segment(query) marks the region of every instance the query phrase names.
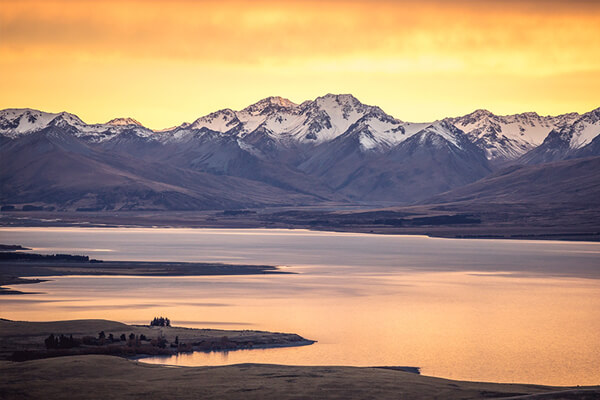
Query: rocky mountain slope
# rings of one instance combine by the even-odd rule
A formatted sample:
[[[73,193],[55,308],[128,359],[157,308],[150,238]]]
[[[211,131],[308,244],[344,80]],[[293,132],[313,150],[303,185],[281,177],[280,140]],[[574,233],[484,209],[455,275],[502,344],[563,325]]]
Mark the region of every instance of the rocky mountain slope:
[[[345,203],[412,203],[476,181],[489,175],[499,164],[534,164],[565,159],[600,155],[600,108],[581,115],[574,113],[551,117],[528,113],[509,116],[497,116],[485,110],[478,110],[465,116],[426,123],[411,123],[396,119],[377,107],[363,104],[351,95],[327,95],[298,104],[280,97],[269,97],[238,111],[223,109],[170,129],[153,132],[132,118],[117,118],[103,124],[87,124],[75,115],[64,112],[55,114],[29,109],[8,109],[0,111],[0,199],[2,205],[27,203],[60,209],[211,209],[319,204],[324,202]]]
[[[435,196],[423,203],[442,203],[473,202],[493,204],[498,203],[520,203],[539,204],[540,209],[546,207],[551,203],[557,204],[586,206],[595,205],[600,197],[600,157],[565,160],[551,163],[532,165],[515,165],[496,172],[478,181]]]

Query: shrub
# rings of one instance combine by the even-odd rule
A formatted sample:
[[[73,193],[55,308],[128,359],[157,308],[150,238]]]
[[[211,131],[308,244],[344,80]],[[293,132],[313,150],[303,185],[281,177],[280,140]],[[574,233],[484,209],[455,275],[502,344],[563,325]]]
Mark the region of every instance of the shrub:
[[[156,317],[150,322],[150,326],[154,326],[169,327],[171,326],[171,323],[169,319],[161,316],[162,317]]]
[[[92,336],[85,336],[82,338],[83,344],[88,345],[98,345],[98,339]]]

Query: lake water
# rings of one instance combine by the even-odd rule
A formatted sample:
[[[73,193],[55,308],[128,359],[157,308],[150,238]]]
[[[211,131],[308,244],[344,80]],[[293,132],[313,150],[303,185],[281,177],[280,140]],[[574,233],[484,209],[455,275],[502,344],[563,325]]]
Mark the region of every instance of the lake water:
[[[297,333],[318,343],[303,347],[188,354],[167,358],[150,358],[146,362],[186,365],[215,365],[248,362],[311,365],[398,366],[421,366],[422,374],[455,379],[569,385],[600,384],[600,243],[535,241],[440,239],[417,236],[395,236],[275,230],[162,229],[112,228],[0,228],[0,243],[21,244],[38,252],[82,254],[106,260],[197,261],[278,265],[298,274],[208,277],[57,277],[46,283],[12,288],[40,293],[0,297],[0,318],[35,321],[86,318],[103,318],[144,325],[157,315],[168,316],[177,326],[254,329]]]

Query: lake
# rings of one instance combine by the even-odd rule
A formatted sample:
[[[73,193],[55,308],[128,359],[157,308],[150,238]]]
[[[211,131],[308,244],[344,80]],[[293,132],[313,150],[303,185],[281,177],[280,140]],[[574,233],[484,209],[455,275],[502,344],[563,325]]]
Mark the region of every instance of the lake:
[[[422,374],[454,379],[502,382],[520,382],[559,385],[587,385],[600,384],[600,243],[541,241],[442,239],[419,236],[391,236],[287,230],[162,229],[154,228],[0,228],[0,243],[23,245],[41,253],[83,254],[106,260],[188,261],[263,264],[276,265],[295,274],[208,277],[52,277],[50,282],[12,288],[38,293],[0,297],[0,318],[37,321],[85,318],[103,318],[144,325],[157,315],[167,316],[178,326],[270,330],[296,333],[319,342],[305,347],[233,351],[226,353],[194,353],[165,358],[148,358],[145,362],[185,365],[217,365],[249,362],[312,365],[395,366],[404,365],[421,367]]]

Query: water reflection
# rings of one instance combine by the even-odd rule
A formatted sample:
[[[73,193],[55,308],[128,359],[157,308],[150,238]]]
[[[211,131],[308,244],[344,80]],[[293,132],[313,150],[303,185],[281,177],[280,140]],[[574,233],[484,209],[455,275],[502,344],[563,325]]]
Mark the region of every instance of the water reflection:
[[[241,257],[243,262],[284,264],[297,275],[275,275],[212,277],[60,277],[34,286],[40,294],[0,298],[3,318],[29,320],[103,318],[143,324],[157,315],[166,315],[177,325],[231,329],[254,329],[294,332],[319,343],[305,347],[234,351],[227,353],[195,353],[144,361],[182,365],[215,365],[245,362],[257,362],[310,365],[412,365],[422,367],[423,374],[459,379],[570,385],[600,384],[598,357],[600,353],[600,286],[599,273],[599,244],[586,243],[442,240],[419,237],[404,238],[361,235],[327,235],[323,233],[261,232],[259,236],[235,232],[214,234],[213,230],[135,230],[110,234],[103,230],[67,231],[60,235],[44,235],[42,230],[25,232],[0,230],[1,241],[29,245],[28,239],[48,248],[110,248],[113,259],[160,259],[201,261],[221,255]]]

